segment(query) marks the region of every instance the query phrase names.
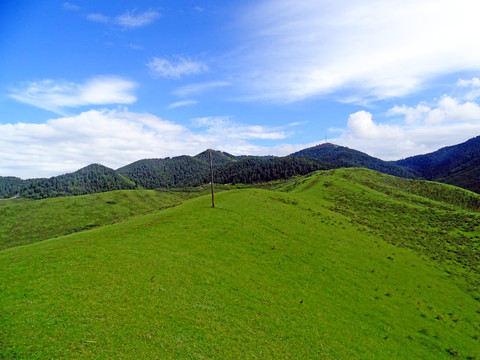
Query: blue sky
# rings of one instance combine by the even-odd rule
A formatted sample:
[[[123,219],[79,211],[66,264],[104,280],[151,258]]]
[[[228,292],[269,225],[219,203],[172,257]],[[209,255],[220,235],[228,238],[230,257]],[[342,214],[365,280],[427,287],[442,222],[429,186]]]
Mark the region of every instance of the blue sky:
[[[210,147],[235,154],[283,155],[327,141],[357,149],[387,161],[436,150],[440,147],[459,143],[480,134],[480,50],[478,44],[480,4],[471,0],[354,0],[305,0],[301,2],[279,0],[101,1],[17,1],[5,0],[0,6],[0,176],[49,177],[76,170],[91,163],[117,168],[143,158],[160,158],[185,154],[194,155]]]

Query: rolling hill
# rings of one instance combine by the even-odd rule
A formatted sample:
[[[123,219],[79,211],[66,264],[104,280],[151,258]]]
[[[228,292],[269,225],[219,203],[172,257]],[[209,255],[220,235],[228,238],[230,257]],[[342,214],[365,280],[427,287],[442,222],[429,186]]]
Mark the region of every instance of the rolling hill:
[[[480,358],[480,307],[479,278],[480,196],[448,185],[398,178],[363,169],[337,169],[324,171],[274,184],[271,190],[253,188],[221,192],[216,197],[217,208],[211,209],[209,196],[183,201],[180,205],[138,216],[122,222],[0,251],[0,358],[32,359],[151,358],[202,358],[261,359],[284,358],[357,359],[364,358],[425,359]]]
[[[164,208],[170,207],[180,203],[185,199],[192,198],[201,194],[201,192],[162,192],[147,190],[119,190],[102,193],[78,196],[58,197],[34,201],[23,199],[0,201],[0,250],[11,247],[28,244],[113,223],[123,221],[134,216],[143,215]]]

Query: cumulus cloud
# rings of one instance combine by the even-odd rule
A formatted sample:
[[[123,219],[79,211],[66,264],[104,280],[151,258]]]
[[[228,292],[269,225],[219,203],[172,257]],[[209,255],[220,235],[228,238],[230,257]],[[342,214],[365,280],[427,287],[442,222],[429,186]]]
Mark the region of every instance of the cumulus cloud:
[[[208,67],[204,63],[196,61],[189,60],[183,57],[177,57],[176,61],[171,61],[164,58],[154,57],[147,65],[154,73],[162,77],[167,78],[180,79],[182,76],[196,74],[207,71]]]
[[[387,113],[388,117],[398,117],[404,122],[392,124],[375,122],[371,113],[364,111],[360,111],[350,115],[347,123],[347,127],[337,139],[332,139],[333,142],[363,151],[371,155],[387,160],[394,160],[437,150],[442,147],[453,145],[463,142],[474,136],[480,134],[480,106],[472,102],[463,102],[444,94],[435,105],[427,106],[424,102],[414,107],[409,107],[405,105],[392,107]]]
[[[421,123],[434,125],[435,124],[457,122],[478,122],[480,119],[480,106],[474,102],[468,101],[461,103],[459,100],[447,95],[443,95],[438,102],[435,107],[432,108],[424,104],[420,104],[415,107],[408,107],[405,105],[392,107],[386,114],[390,116],[399,115],[404,115],[406,122],[410,124]]]
[[[474,0],[462,0],[455,2],[448,0],[397,0],[389,1],[373,0],[351,1],[306,0],[300,3],[287,0],[265,0],[244,12],[240,28],[244,34],[245,47],[242,53],[236,55],[235,64],[245,87],[256,91],[257,96],[280,101],[296,101],[319,95],[335,93],[346,101],[358,102],[381,99],[409,94],[437,76],[462,70],[478,70],[480,66],[480,48],[473,46],[480,31],[480,23],[477,18],[478,3]]]
[[[406,123],[409,124],[413,124],[423,120],[430,112],[431,108],[425,104],[422,103],[417,105],[416,107],[409,107],[405,105],[395,106],[387,111],[387,116],[403,115]]]
[[[112,168],[118,168],[134,161],[146,158],[159,158],[183,155],[195,155],[208,148],[213,148],[236,154],[266,154],[271,153],[269,148],[256,145],[251,141],[267,139],[278,140],[289,136],[280,128],[269,128],[261,126],[239,124],[226,117],[206,117],[193,120],[192,129],[160,118],[151,114],[130,112],[126,109],[104,110],[89,110],[76,116],[53,119],[41,124],[18,123],[14,124],[0,124],[0,176],[18,176],[23,178],[48,177],[76,170],[91,163],[99,163]],[[271,151],[284,151],[289,148],[281,145]]]
[[[457,87],[464,88],[468,89],[468,92],[463,97],[467,100],[474,100],[480,97],[480,79],[476,77],[475,77],[470,80],[460,79],[459,79],[457,83]]]
[[[137,86],[135,82],[116,76],[98,76],[79,84],[62,80],[53,80],[49,79],[36,82],[27,82],[15,88],[11,89],[9,96],[15,100],[58,113],[62,114],[64,108],[88,105],[123,104],[129,104],[136,101],[136,97],[133,92]]]
[[[355,137],[361,139],[368,140],[372,139],[372,140],[381,138],[386,140],[399,138],[397,137],[402,134],[402,130],[399,127],[382,124],[377,124],[373,122],[371,113],[364,111],[360,111],[350,115],[347,124],[348,129],[350,134]]]

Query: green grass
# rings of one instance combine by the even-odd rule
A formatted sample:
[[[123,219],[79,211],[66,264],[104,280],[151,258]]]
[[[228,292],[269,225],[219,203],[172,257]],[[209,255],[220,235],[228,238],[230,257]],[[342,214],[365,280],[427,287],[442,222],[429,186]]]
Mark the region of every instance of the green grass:
[[[388,241],[383,223],[395,218],[396,203],[406,211],[428,209],[436,203],[430,199],[391,190],[391,196],[362,184],[364,176],[377,184],[375,173],[338,170],[328,176],[318,175],[291,183],[287,192],[250,189],[227,191],[216,195],[217,208],[211,210],[208,196],[185,201],[178,206],[136,217],[127,221],[3,251],[0,256],[0,358],[11,359],[190,359],[270,359],[274,358],[323,359],[479,359],[480,303],[472,296],[470,279],[463,273],[447,274],[442,263],[420,248]],[[377,212],[373,209],[363,217],[377,216],[377,220],[362,220],[361,214],[352,215],[362,196],[366,203],[362,212],[382,199],[392,203]],[[472,264],[455,261],[450,264],[450,269],[466,269]],[[446,211],[455,205],[438,202],[438,209]],[[397,233],[408,238],[406,227],[399,227]],[[424,211],[410,216],[420,219]],[[357,196],[358,201],[351,204],[348,200]],[[457,207],[451,213],[466,211]]]
[[[136,215],[145,214],[160,209],[176,205],[186,199],[198,196],[199,192],[161,192],[145,190],[120,190],[91,195],[63,197],[40,200],[13,199],[0,201],[0,250],[10,247],[27,244],[100,226],[124,220]]]
[[[469,289],[475,298],[480,299],[480,221],[480,211],[471,211],[480,200],[478,195],[452,186],[424,181],[415,181],[398,178],[364,169],[340,169],[327,172],[319,172],[323,175],[302,179],[294,184],[293,190],[284,185],[283,190],[291,191],[305,202],[322,200],[326,206],[334,212],[344,214],[348,218],[350,223],[358,226],[365,231],[375,235],[394,245],[413,249],[418,254],[427,256],[436,261],[448,274],[460,274],[469,281]],[[443,197],[447,201],[437,201]]]

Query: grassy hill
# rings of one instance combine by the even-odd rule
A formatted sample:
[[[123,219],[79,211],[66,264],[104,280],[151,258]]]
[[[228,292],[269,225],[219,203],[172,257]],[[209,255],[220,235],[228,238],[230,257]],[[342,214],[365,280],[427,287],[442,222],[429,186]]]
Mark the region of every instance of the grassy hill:
[[[10,247],[28,244],[51,238],[105,225],[124,220],[136,215],[140,215],[178,204],[184,200],[199,195],[193,192],[188,193],[180,192],[160,192],[149,190],[119,190],[104,193],[70,197],[62,197],[39,200],[15,199],[0,201],[0,250]]]
[[[478,280],[479,229],[478,196],[449,186],[395,178],[367,170],[337,169],[276,185],[276,190],[248,189],[226,191],[216,195],[217,208],[211,209],[209,196],[188,200],[177,206],[135,217],[130,220],[24,246],[0,251],[0,358],[33,359],[53,358],[64,359],[214,358],[261,359],[282,358],[359,359],[480,359],[480,295],[475,287]]]

